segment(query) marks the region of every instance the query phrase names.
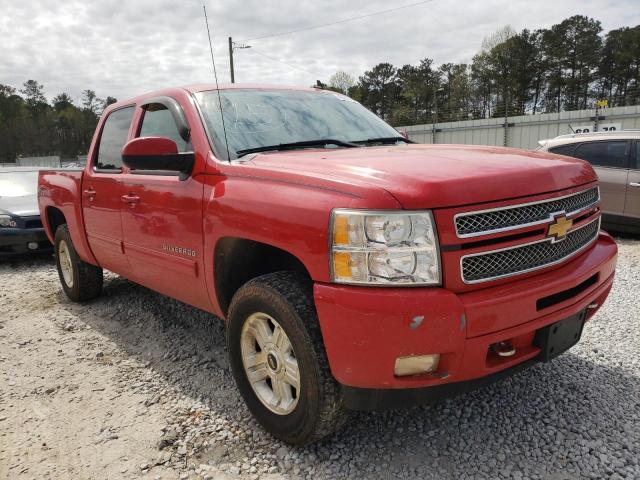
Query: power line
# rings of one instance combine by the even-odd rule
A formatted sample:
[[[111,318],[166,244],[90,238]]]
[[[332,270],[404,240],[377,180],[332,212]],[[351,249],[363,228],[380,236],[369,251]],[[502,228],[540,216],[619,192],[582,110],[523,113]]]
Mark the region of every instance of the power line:
[[[263,35],[242,40],[244,42],[287,35],[309,30],[317,29],[333,25],[345,23],[382,14],[396,11],[417,6],[435,1],[436,0],[423,0],[418,2],[375,12],[358,16],[346,18],[339,20],[322,24],[318,24],[293,30]]]

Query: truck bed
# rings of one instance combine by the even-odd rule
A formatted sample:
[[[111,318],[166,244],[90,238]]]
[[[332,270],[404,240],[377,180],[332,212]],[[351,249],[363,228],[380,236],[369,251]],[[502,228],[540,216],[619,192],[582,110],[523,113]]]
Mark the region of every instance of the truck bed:
[[[82,187],[83,169],[47,169],[39,172],[38,187],[38,200],[40,215],[48,237],[51,242],[55,244],[55,232],[58,225],[66,222],[69,226],[69,230],[75,247],[78,253],[84,261],[97,265],[96,261],[86,240],[82,208]]]

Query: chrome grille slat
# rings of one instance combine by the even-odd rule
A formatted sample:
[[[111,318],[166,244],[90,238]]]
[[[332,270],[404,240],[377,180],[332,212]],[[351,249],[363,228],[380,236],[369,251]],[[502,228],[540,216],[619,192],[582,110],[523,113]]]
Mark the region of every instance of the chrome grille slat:
[[[543,223],[552,220],[553,214],[563,212],[568,215],[584,210],[596,204],[600,199],[598,186],[570,195],[549,200],[474,212],[466,212],[455,216],[455,225],[457,236],[461,238],[478,236],[520,228],[529,225]]]
[[[583,226],[568,233],[564,240],[555,242],[550,238],[539,241],[504,249],[463,256],[461,260],[462,279],[466,284],[478,283],[532,271],[559,263],[580,251],[597,238],[600,224],[600,216],[598,218]]]

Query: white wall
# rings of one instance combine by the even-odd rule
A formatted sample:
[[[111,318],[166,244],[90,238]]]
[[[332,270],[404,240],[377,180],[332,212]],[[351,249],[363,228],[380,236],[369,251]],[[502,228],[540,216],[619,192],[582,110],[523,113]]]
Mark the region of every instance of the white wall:
[[[582,110],[548,114],[527,115],[508,118],[507,139],[506,146],[530,149],[537,147],[539,140],[555,137],[559,135],[572,133],[569,124],[574,128],[581,126],[591,126],[591,131],[595,131],[595,110]],[[420,143],[449,143],[504,146],[505,131],[503,118],[493,118],[488,119],[441,123],[436,124],[435,142],[433,142],[433,133],[431,124],[395,127],[400,131],[406,131],[410,139]],[[606,108],[599,111],[599,116],[605,118],[598,121],[601,125],[611,123],[620,124],[623,130],[640,130],[640,106]]]
[[[34,166],[51,167],[55,168],[61,165],[59,156],[44,156],[42,157],[18,157],[16,163],[17,166]]]

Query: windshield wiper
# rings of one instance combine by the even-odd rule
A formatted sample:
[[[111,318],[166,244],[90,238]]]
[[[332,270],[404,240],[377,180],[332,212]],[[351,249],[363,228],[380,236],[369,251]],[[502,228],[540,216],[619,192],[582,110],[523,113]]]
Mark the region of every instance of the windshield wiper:
[[[276,151],[301,148],[310,147],[316,147],[330,145],[352,148],[362,146],[352,142],[348,142],[335,139],[319,139],[313,140],[287,143],[283,143],[276,145],[264,146],[245,149],[236,151],[236,155],[240,157],[247,154],[270,151]]]
[[[400,141],[407,143],[416,143],[406,138],[401,136],[395,137],[387,137],[373,138],[364,140],[360,140],[352,141],[352,143],[359,144],[379,143],[380,144],[391,144],[396,143]]]

